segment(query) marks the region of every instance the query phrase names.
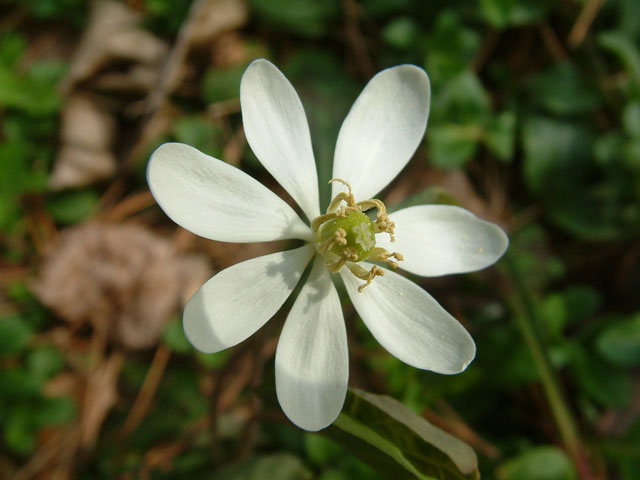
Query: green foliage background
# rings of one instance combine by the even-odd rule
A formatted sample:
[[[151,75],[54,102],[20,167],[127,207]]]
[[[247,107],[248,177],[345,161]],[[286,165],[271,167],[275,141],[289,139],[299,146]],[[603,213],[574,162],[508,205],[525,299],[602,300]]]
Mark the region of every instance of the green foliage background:
[[[635,0],[545,2],[541,1],[251,0],[249,23],[238,31],[250,52],[273,59],[300,92],[310,122],[320,178],[329,179],[334,142],[342,120],[363,84],[378,70],[404,62],[424,66],[432,81],[432,107],[426,137],[410,166],[426,183],[407,202],[467,203],[458,191],[428,187],[436,178],[463,176],[495,220],[508,229],[512,244],[505,258],[491,271],[453,279],[426,280],[421,283],[469,329],[477,343],[477,359],[460,376],[440,376],[406,366],[382,350],[351,311],[348,315],[353,384],[363,389],[388,394],[467,441],[477,452],[483,478],[505,480],[597,478],[640,479],[640,138],[640,3]],[[23,62],[38,31],[78,38],[86,26],[89,5],[79,0],[0,1],[0,11],[19,15],[20,22],[0,24],[0,267],[3,272],[0,317],[0,477],[10,478],[39,451],[47,432],[74,427],[82,407],[73,397],[45,395],[43,387],[58,375],[72,370],[71,353],[50,342],[46,333],[63,323],[34,299],[27,276],[10,276],[15,270],[37,276],[39,263],[30,226],[41,209],[60,230],[92,218],[108,184],[54,194],[46,189],[57,147],[63,96],[57,86],[66,73],[68,58]],[[138,478],[150,451],[181,439],[182,447],[166,466],[152,468],[145,478],[269,479],[375,479],[384,477],[349,449],[324,435],[303,433],[283,419],[272,396],[272,361],[263,365],[263,381],[240,392],[238,403],[261,401],[261,414],[246,425],[234,416],[214,415],[214,425],[193,428],[213,409],[201,386],[234,369],[239,354],[278,335],[277,326],[239,350],[210,356],[197,353],[187,344],[177,319],[168,325],[162,343],[172,354],[145,419],[123,443],[117,435],[149,368],[154,351],[127,354],[119,384],[120,398],[105,421],[95,446],[73,461],[75,478]],[[198,57],[197,93],[177,93],[172,100],[178,112],[167,136],[221,157],[229,134],[202,115],[208,105],[235,100],[244,64],[220,67]],[[189,9],[189,1],[142,0],[134,3],[144,14],[146,29],[174,42]],[[123,172],[128,193],[146,189],[142,175],[147,157]],[[240,166],[260,179],[266,175],[247,147]],[[583,28],[579,18],[595,6],[595,14]],[[233,132],[240,127],[237,113],[230,119]],[[154,218],[170,229],[158,210]]]

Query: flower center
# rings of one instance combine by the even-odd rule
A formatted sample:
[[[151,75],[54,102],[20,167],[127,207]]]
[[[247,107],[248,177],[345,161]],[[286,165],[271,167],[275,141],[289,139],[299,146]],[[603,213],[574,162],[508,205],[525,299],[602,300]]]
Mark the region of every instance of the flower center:
[[[382,248],[376,247],[375,234],[384,232],[389,234],[393,243],[395,224],[387,215],[385,206],[380,200],[372,199],[356,203],[350,184],[341,179],[333,178],[330,183],[337,181],[347,186],[348,192],[341,192],[332,200],[326,214],[315,218],[311,224],[311,228],[316,234],[316,251],[325,258],[325,264],[332,273],[337,273],[345,266],[355,275],[366,282],[358,288],[360,292],[373,281],[374,277],[384,275],[384,270],[375,265],[368,271],[357,263],[366,259],[384,261],[395,269],[399,265],[392,259],[399,261],[403,260],[403,256],[396,252],[391,253]],[[375,223],[363,212],[372,208],[377,208],[377,217]]]
[[[352,210],[347,212],[346,217],[337,217],[327,221],[321,225],[319,232],[321,241],[326,242],[328,239],[332,245],[329,251],[341,258],[345,254],[357,262],[364,260],[370,256],[375,245],[375,234],[374,225],[367,215],[360,211]]]

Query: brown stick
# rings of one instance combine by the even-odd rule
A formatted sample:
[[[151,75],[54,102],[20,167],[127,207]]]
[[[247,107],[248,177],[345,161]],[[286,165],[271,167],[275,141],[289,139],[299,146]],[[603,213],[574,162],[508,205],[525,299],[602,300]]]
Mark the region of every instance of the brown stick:
[[[123,439],[136,429],[145,416],[165,371],[170,356],[170,352],[162,343],[157,349],[148,372],[135,400],[130,412],[119,434],[119,438]]]

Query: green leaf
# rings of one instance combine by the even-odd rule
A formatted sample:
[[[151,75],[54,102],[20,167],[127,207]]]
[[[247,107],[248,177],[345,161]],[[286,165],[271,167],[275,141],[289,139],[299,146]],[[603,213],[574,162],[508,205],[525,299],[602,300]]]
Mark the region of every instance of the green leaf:
[[[399,50],[406,50],[412,48],[418,41],[420,30],[418,26],[414,20],[408,17],[399,17],[401,18],[396,18],[387,24],[383,31],[383,40],[388,45]]]
[[[11,369],[0,370],[0,398],[16,398],[33,396],[38,395],[42,385],[42,379],[32,376],[27,369],[21,367],[9,368]]]
[[[195,353],[196,357],[201,364],[207,368],[216,370],[225,364],[229,356],[229,349],[219,352],[211,354],[204,353],[196,350]]]
[[[625,143],[625,135],[618,131],[614,131],[614,132],[601,136],[595,140],[593,152],[596,161],[600,166],[611,169],[618,171],[618,162],[620,155]]]
[[[592,353],[576,349],[570,361],[574,377],[578,382],[583,392],[604,406],[613,407],[622,407],[628,405],[633,392],[633,382],[628,372],[618,367],[613,366]]]
[[[36,447],[36,430],[33,425],[32,416],[33,413],[27,405],[20,405],[12,409],[6,419],[3,426],[3,435],[4,443],[12,450],[21,454],[28,454]]]
[[[295,34],[307,37],[318,37],[327,34],[330,27],[337,19],[340,12],[340,5],[337,0],[251,0],[250,3],[256,15],[262,20]]]
[[[429,129],[429,154],[430,163],[438,168],[447,169],[454,169],[463,167],[475,154],[477,146],[477,142],[481,135],[481,133],[477,128],[472,126],[467,128],[453,124],[446,124],[434,126]]]
[[[542,117],[532,117],[525,123],[522,134],[525,157],[524,174],[527,185],[533,192],[564,192],[571,189],[571,185],[576,185],[587,173],[589,154],[589,142],[590,136],[586,130],[578,125]]]
[[[405,200],[388,208],[390,212],[396,211],[413,206],[430,204],[451,205],[461,206],[459,201],[443,188],[438,186],[432,186],[424,189],[419,192],[412,195]]]
[[[636,101],[630,103],[625,106],[623,113],[622,120],[624,128],[627,134],[632,137],[640,138],[640,101]]]
[[[9,68],[13,67],[22,55],[27,45],[27,42],[23,35],[16,33],[17,32],[5,31],[0,39],[0,65]]]
[[[33,332],[31,327],[19,316],[7,316],[0,319],[0,357],[17,354],[23,351],[27,344]]]
[[[507,461],[498,468],[496,477],[500,480],[572,480],[577,478],[577,474],[574,466],[570,459],[565,452],[556,447],[548,446],[532,448],[518,456]]]
[[[261,456],[242,463],[233,465],[213,477],[214,480],[261,480],[265,479],[274,480],[311,480],[313,476],[312,472],[304,465],[300,459],[289,453],[278,453],[274,454]]]
[[[630,38],[635,38],[637,39],[640,34],[640,3],[635,0],[618,0],[615,4],[617,8],[617,20],[618,30],[622,31]],[[636,476],[640,479],[640,474]]]
[[[562,339],[564,330],[570,325],[575,325],[587,320],[595,314],[600,307],[602,300],[600,293],[596,290],[588,286],[580,285],[572,285],[561,291],[552,293],[546,296],[539,304],[540,312],[540,316],[544,321],[550,334],[557,340]]]
[[[541,19],[545,13],[545,8],[544,3],[534,0],[481,0],[480,3],[482,14],[491,25],[497,28],[502,29],[511,26],[520,26],[533,23]]]
[[[564,267],[560,260],[550,254],[549,242],[543,229],[534,223],[511,234],[509,249],[506,254],[508,262],[502,264],[510,263],[517,272],[518,277],[522,279],[527,289],[536,292],[543,291],[548,284],[564,275]]]
[[[568,318],[567,307],[562,295],[556,293],[547,296],[539,303],[540,317],[544,322],[550,335],[555,339],[562,338],[562,333],[566,326]]]
[[[46,173],[32,166],[30,146],[27,141],[19,139],[12,139],[0,143],[0,229],[11,231],[16,224],[20,221],[21,213],[19,198],[21,194],[43,190],[46,184]]]
[[[64,396],[58,396],[54,397],[41,397],[37,402],[37,406],[32,414],[34,425],[40,427],[44,427],[64,424],[74,419],[76,412],[74,401],[70,397]]]
[[[486,126],[485,131],[484,142],[491,151],[502,161],[510,161],[514,153],[516,122],[516,114],[510,111],[505,111],[494,117]]]
[[[332,427],[324,431],[327,435],[358,454],[363,455],[363,459],[376,468],[386,478],[409,478],[450,480],[479,479],[479,475],[476,455],[467,444],[434,426],[399,402],[391,397],[376,395],[355,389],[350,389],[342,412]]]
[[[57,223],[64,224],[73,224],[78,223],[87,218],[94,212],[98,205],[99,197],[97,193],[92,190],[71,190],[58,193],[50,197],[47,202],[47,208],[52,217]]]
[[[604,240],[613,239],[622,232],[624,215],[629,210],[622,210],[611,185],[604,184],[591,186],[585,185],[571,187],[547,194],[548,212],[551,219],[555,224],[569,233],[585,240]]]
[[[64,365],[64,357],[59,351],[53,348],[47,347],[31,351],[26,358],[26,366],[32,376],[43,383],[61,370]]]
[[[611,238],[618,234],[624,226],[623,211],[618,190],[612,185],[605,182],[593,183],[596,170],[596,165],[591,156],[591,141],[593,137],[588,130],[580,124],[541,117],[532,117],[526,121],[523,129],[524,165],[525,182],[530,190],[540,195],[547,207],[547,214],[556,225],[575,236],[590,240],[602,240]]]
[[[189,9],[192,2],[187,0],[172,1],[160,0],[144,0],[145,14],[145,23],[149,25],[151,29],[162,33],[169,32],[177,32],[183,24],[189,12]]]
[[[163,335],[163,340],[170,350],[175,352],[184,354],[194,350],[185,335],[181,320],[179,319],[171,322],[165,327]]]
[[[481,43],[481,36],[475,31],[463,25],[455,11],[445,10],[437,17],[427,44],[425,65],[433,85],[440,85],[467,69]]]
[[[634,40],[623,33],[617,31],[601,32],[596,38],[600,46],[616,55],[628,71],[631,76],[632,80],[635,84],[636,88],[640,88],[640,53]]]
[[[447,122],[460,125],[472,124],[477,128],[479,124],[484,124],[491,115],[491,107],[489,97],[477,75],[469,70],[465,70],[438,88],[434,88],[431,107],[431,121],[435,121],[436,125],[441,122]]]
[[[304,437],[304,444],[307,455],[314,464],[321,466],[326,466],[334,464],[339,458],[343,456],[343,451],[341,447],[331,440],[320,434],[307,432]]]
[[[27,73],[19,75],[6,67],[0,65],[0,106],[20,110],[34,116],[46,116],[56,113],[61,107],[61,98],[56,89],[56,84],[63,74],[65,69],[64,65],[58,62],[42,62],[34,64]]]
[[[568,62],[564,62],[553,65],[533,80],[531,87],[531,97],[551,113],[559,115],[569,115],[591,111],[601,103],[600,97],[595,89],[578,70],[574,65]]]
[[[627,366],[635,366],[640,365],[640,312],[632,317],[609,326],[600,333],[596,340],[596,346],[599,353],[605,358],[615,364]]]
[[[176,141],[190,145],[207,154],[217,158],[221,158],[222,148],[222,143],[221,132],[217,126],[207,119],[195,116],[184,116],[177,119],[174,124],[174,133]]]
[[[215,103],[232,99],[239,98],[241,78],[247,65],[242,65],[237,67],[208,69],[203,78],[202,88],[204,100],[210,103]]]

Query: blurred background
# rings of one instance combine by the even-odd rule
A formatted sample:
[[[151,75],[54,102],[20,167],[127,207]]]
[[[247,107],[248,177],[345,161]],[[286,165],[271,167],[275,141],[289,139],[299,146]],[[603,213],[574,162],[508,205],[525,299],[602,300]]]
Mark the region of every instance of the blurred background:
[[[291,301],[257,334],[236,347],[212,356],[198,353],[186,342],[179,319],[185,302],[210,275],[241,260],[288,247],[284,244],[224,244],[201,239],[173,224],[156,205],[145,183],[147,156],[163,141],[183,141],[246,171],[278,193],[283,192],[251,153],[243,134],[238,93],[241,75],[252,58],[268,57],[282,69],[301,95],[310,124],[321,183],[329,179],[334,145],[341,122],[363,85],[381,68],[411,62],[426,68],[432,82],[431,114],[425,140],[406,169],[382,195],[388,205],[454,202],[503,227],[511,237],[509,253],[493,268],[469,275],[416,280],[465,325],[477,342],[477,358],[462,375],[442,376],[408,367],[381,349],[345,300],[352,386],[394,397],[433,423],[468,443],[476,451],[483,479],[640,479],[640,4],[637,0],[481,1],[341,0],[0,0],[0,479],[384,479],[356,453],[321,434],[304,433],[285,419],[274,398],[273,359],[277,338]]]

